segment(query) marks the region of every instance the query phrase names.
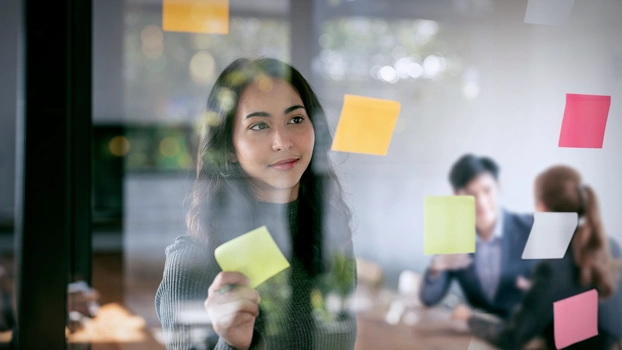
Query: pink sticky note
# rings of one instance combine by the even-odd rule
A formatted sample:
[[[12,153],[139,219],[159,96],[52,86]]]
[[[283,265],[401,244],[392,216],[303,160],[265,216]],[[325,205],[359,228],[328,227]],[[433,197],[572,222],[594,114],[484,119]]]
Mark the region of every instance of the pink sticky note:
[[[611,100],[610,96],[571,94],[566,94],[566,104],[558,147],[587,148],[602,148],[605,131]]]
[[[560,349],[592,337],[598,335],[597,322],[598,324],[598,294],[595,288],[591,290],[562,300],[553,303],[554,309],[554,333],[556,348]]]

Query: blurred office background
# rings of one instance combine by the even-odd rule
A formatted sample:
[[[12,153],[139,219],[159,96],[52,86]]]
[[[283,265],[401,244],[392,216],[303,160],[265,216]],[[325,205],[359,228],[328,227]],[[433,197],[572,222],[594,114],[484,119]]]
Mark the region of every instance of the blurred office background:
[[[230,0],[230,33],[226,35],[162,32],[162,0],[93,0],[93,226],[94,284],[106,302],[107,292],[134,314],[141,316],[150,330],[160,327],[152,304],[164,264],[164,248],[184,233],[185,197],[193,179],[190,168],[197,117],[219,72],[236,57],[272,56],[292,63],[309,79],[319,96],[335,130],[345,93],[400,101],[401,110],[387,157],[337,153],[332,154],[354,213],[355,251],[359,257],[382,267],[384,288],[396,289],[401,271],[423,272],[429,258],[423,255],[423,196],[451,194],[447,176],[452,162],[466,152],[492,156],[501,166],[502,205],[512,211],[533,212],[532,184],[536,173],[553,164],[563,163],[576,167],[599,195],[604,223],[609,234],[622,242],[622,156],[622,44],[622,2],[615,0],[576,0],[569,23],[553,27],[523,23],[528,0]],[[3,254],[11,256],[14,241],[15,159],[17,100],[18,35],[21,0],[3,0],[0,5],[0,245]],[[612,95],[603,149],[557,148],[566,93]]]

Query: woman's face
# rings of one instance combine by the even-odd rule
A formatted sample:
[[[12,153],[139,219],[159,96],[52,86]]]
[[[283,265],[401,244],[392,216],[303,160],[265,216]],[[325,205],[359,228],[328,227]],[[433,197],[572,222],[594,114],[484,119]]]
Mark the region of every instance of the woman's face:
[[[257,190],[256,194],[259,200],[269,202],[288,202],[297,199],[300,179],[310,163],[314,146],[314,129],[301,99],[291,85],[283,80],[265,78],[250,85],[244,89],[238,103],[233,125],[233,145],[236,153],[232,155],[232,160],[238,163],[251,179]]]

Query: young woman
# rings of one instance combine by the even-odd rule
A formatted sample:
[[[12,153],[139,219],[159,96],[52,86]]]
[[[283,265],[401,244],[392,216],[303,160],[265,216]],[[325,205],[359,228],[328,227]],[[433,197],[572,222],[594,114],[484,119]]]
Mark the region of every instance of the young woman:
[[[598,313],[598,335],[567,347],[566,349],[609,349],[622,338],[622,286],[620,279],[617,260],[621,255],[620,249],[616,242],[606,237],[600,217],[597,199],[594,191],[587,185],[582,184],[580,174],[568,166],[554,166],[538,176],[535,183],[536,210],[544,212],[577,212],[579,216],[579,225],[576,230],[567,253],[563,259],[546,260],[536,266],[532,278],[532,285],[521,303],[508,322],[499,323],[477,316],[473,316],[467,309],[462,309],[453,316],[466,320],[473,335],[482,339],[501,349],[520,349],[535,336],[544,336],[548,349],[555,349],[553,321],[553,302],[596,288],[600,299]]]
[[[276,59],[264,58],[255,60],[240,59],[233,62],[219,76],[208,98],[204,125],[198,148],[196,182],[191,196],[192,202],[188,217],[189,235],[179,237],[166,251],[166,265],[156,298],[156,308],[165,332],[168,349],[208,348],[227,349],[353,349],[356,336],[356,320],[336,304],[354,290],[356,276],[349,223],[351,214],[343,199],[342,191],[328,158],[332,140],[325,115],[315,94],[307,82],[296,69]],[[267,228],[292,266],[254,289],[249,288],[247,278],[239,273],[221,271],[214,257],[214,249],[222,243],[263,225]],[[213,343],[205,342],[204,330],[198,330],[180,321],[184,312],[198,307],[206,309],[214,331]]]

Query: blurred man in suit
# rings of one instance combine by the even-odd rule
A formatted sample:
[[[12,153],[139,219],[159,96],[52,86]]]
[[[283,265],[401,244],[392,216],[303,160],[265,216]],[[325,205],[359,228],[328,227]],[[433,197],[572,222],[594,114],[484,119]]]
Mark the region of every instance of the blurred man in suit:
[[[469,309],[459,307],[455,309],[452,316],[456,320],[465,322],[472,335],[500,349],[533,349],[528,343],[535,337],[542,339],[544,343],[538,349],[556,349],[562,347],[566,350],[592,349],[622,350],[622,281],[620,271],[621,251],[617,241],[607,235],[602,221],[598,198],[592,186],[583,183],[582,177],[578,171],[568,166],[558,165],[549,168],[537,176],[534,184],[535,206],[537,212],[562,213],[576,213],[579,221],[565,255],[562,259],[545,259],[535,267],[531,276],[533,285],[524,297],[519,307],[515,308],[510,318],[502,322],[495,322],[472,313]],[[594,325],[597,331],[586,339],[570,344],[560,345],[553,303],[587,292],[593,292],[598,299],[598,307],[594,315],[598,317]]]
[[[471,154],[467,154],[458,159],[451,169],[449,179],[455,195],[469,195],[475,197],[476,207],[476,252],[468,254],[438,255],[433,257],[424,277],[420,295],[422,303],[429,306],[439,303],[446,295],[453,280],[457,281],[471,307],[505,318],[520,301],[529,284],[528,278],[537,261],[533,260],[522,260],[521,256],[533,223],[533,216],[511,213],[501,208],[498,202],[499,185],[498,180],[499,168],[495,161],[487,157],[479,157]]]

